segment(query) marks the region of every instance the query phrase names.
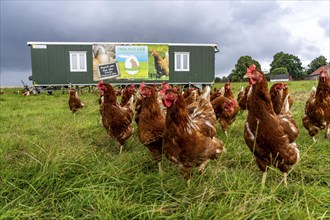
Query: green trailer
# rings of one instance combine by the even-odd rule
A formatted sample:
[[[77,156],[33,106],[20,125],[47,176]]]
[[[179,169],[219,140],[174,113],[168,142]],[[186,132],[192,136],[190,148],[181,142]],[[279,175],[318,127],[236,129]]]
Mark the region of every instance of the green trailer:
[[[115,85],[125,85],[133,83],[138,84],[144,81],[146,84],[160,84],[165,81],[171,84],[182,84],[199,85],[206,84],[210,85],[214,82],[215,74],[215,54],[219,51],[216,44],[198,44],[176,43],[134,43],[112,42],[26,42],[31,49],[32,75],[30,78],[35,86],[46,87],[57,87],[73,85],[78,86],[94,86],[101,80],[108,82]]]

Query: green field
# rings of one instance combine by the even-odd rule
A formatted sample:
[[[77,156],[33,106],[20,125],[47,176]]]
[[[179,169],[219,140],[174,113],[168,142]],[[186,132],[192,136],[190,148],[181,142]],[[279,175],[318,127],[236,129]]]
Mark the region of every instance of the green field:
[[[297,141],[301,154],[301,162],[293,167],[288,176],[288,187],[283,187],[282,174],[276,169],[270,169],[265,188],[261,190],[261,173],[257,167],[252,154],[246,145],[243,136],[244,124],[247,112],[238,115],[234,124],[229,129],[227,138],[222,132],[218,123],[217,137],[223,141],[227,150],[219,159],[210,162],[204,174],[200,176],[195,173],[188,188],[175,166],[163,157],[163,172],[159,173],[157,165],[152,162],[146,148],[140,144],[136,132],[125,144],[123,153],[119,155],[119,150],[99,122],[98,91],[90,92],[84,91],[80,96],[86,107],[74,115],[69,111],[67,91],[56,91],[52,96],[45,93],[35,96],[24,96],[15,93],[16,89],[4,89],[4,94],[0,95],[0,219],[218,219],[330,219],[330,140],[324,139],[324,131],[317,136],[317,142],[313,143],[301,122],[305,103],[312,87],[317,85],[316,81],[289,82],[289,86],[294,102],[291,111],[298,124],[300,133]],[[235,96],[245,83],[232,83],[232,89]],[[224,84],[216,84],[217,88]]]

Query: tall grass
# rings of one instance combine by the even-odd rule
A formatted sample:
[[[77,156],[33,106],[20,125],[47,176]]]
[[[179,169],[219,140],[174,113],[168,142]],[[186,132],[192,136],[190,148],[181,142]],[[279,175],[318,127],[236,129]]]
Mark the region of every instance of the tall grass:
[[[73,115],[68,108],[68,94],[58,90],[53,95],[43,94],[25,97],[14,93],[12,89],[5,89],[5,94],[0,96],[0,136],[0,219],[156,219],[330,219],[330,168],[330,141],[323,138],[324,132],[317,136],[318,141],[314,144],[300,122],[311,87],[317,82],[301,82],[290,82],[290,89],[294,103],[291,111],[299,126],[299,136],[297,143],[301,152],[301,162],[293,167],[288,176],[288,187],[283,186],[281,173],[276,169],[269,169],[265,190],[261,190],[261,174],[243,138],[243,130],[247,112],[238,115],[236,121],[228,130],[228,138],[224,135],[219,127],[217,137],[223,141],[227,150],[218,160],[210,162],[203,176],[195,174],[191,180],[191,187],[187,188],[184,180],[180,175],[176,167],[163,157],[163,172],[159,173],[157,164],[153,163],[146,148],[140,144],[136,133],[126,142],[122,155],[114,142],[99,123],[98,93],[84,93],[80,95],[86,107]],[[232,88],[235,95],[245,83],[232,83]],[[218,83],[216,87],[224,86]]]

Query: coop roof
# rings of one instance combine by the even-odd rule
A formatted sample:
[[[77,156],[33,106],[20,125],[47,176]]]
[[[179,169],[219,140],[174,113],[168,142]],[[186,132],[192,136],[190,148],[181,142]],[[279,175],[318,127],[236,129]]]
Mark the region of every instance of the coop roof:
[[[27,42],[27,46],[36,45],[85,45],[104,44],[137,44],[146,45],[144,44],[151,45],[158,45],[163,44],[171,46],[209,46],[214,47],[215,53],[219,52],[219,50],[216,43],[209,43],[211,44],[205,43],[161,43],[151,42],[153,43],[147,42],[35,42],[29,41],[31,42]]]
[[[322,66],[317,69],[312,73],[307,76],[310,77],[314,76],[319,75],[322,69],[325,69],[328,73],[329,75],[330,65],[329,63],[328,65]]]

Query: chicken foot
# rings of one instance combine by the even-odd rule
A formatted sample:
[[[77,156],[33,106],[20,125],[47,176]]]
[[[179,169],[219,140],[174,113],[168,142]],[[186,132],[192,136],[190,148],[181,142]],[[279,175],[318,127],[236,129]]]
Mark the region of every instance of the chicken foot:
[[[211,159],[208,159],[202,163],[199,167],[198,170],[200,175],[202,175],[204,173],[206,166],[210,160]]]

